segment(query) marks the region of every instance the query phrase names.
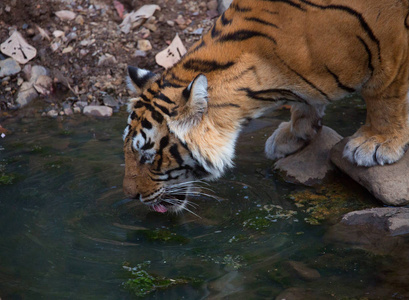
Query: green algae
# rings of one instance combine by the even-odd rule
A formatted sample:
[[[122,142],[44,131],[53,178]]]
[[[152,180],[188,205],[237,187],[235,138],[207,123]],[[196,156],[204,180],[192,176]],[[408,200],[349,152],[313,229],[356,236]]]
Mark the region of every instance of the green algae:
[[[144,297],[158,290],[165,290],[177,285],[190,284],[194,286],[197,286],[203,282],[193,278],[184,277],[180,277],[173,279],[159,276],[149,273],[146,269],[150,264],[149,260],[134,267],[129,267],[128,263],[124,264],[123,268],[131,273],[130,277],[127,281],[123,283],[124,288],[130,292],[137,297]]]
[[[2,164],[0,164],[0,185],[10,185],[14,183],[16,178],[16,175],[11,173],[6,173],[6,165]]]
[[[189,239],[178,234],[174,233],[167,229],[156,229],[154,230],[143,230],[141,231],[143,235],[147,240],[151,241],[155,241],[167,243],[183,244],[187,244],[189,241]]]
[[[362,209],[370,207],[360,196],[360,195],[340,183],[331,183],[316,187],[314,191],[309,189],[295,192],[289,195],[289,198],[294,201],[295,205],[308,215],[304,219],[309,225],[319,225],[324,221],[339,217],[351,211]]]

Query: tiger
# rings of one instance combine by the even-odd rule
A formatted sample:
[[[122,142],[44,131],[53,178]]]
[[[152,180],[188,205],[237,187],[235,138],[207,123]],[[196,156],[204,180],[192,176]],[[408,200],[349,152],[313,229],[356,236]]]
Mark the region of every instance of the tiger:
[[[306,146],[320,131],[326,105],[351,95],[360,95],[365,101],[367,110],[366,121],[349,139],[343,151],[344,158],[355,165],[367,167],[394,163],[402,157],[409,142],[408,97],[409,57],[408,53],[409,3],[405,0],[234,0],[230,6],[215,22],[212,28],[197,41],[177,63],[159,75],[145,69],[129,66],[128,72],[133,88],[140,96],[131,99],[128,106],[129,118],[123,135],[125,161],[124,192],[128,197],[139,200],[157,212],[179,212],[187,207],[187,196],[198,180],[215,180],[233,165],[236,142],[240,131],[248,121],[287,104],[291,104],[291,120],[280,125],[265,142],[265,153],[268,158],[275,160],[295,153]]]

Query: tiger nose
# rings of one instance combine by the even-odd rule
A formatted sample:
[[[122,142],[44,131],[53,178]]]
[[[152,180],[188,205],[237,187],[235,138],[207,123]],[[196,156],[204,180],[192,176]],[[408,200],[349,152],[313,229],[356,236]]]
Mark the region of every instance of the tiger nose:
[[[135,180],[132,178],[125,176],[123,182],[123,191],[126,196],[127,197],[131,198],[136,199],[140,197],[140,194],[137,192],[136,187]]]

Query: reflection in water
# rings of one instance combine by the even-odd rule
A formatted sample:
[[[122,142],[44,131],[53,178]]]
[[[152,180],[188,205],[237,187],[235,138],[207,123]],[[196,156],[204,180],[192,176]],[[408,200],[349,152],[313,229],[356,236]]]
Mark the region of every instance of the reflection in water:
[[[210,184],[220,201],[210,198],[195,198],[197,217],[191,214],[171,215],[155,213],[136,201],[123,198],[121,186],[124,169],[121,134],[126,121],[126,113],[122,112],[107,120],[101,121],[78,116],[74,119],[56,120],[33,118],[6,121],[2,125],[13,132],[0,142],[1,174],[12,181],[0,183],[0,298],[5,299],[130,299],[135,298],[123,285],[130,275],[122,266],[133,267],[150,261],[145,272],[163,278],[189,278],[190,283],[157,290],[147,296],[153,299],[220,299],[224,297],[239,299],[271,299],[283,292],[301,294],[298,299],[343,299],[360,298],[377,299],[371,291],[375,289],[379,296],[404,295],[402,286],[396,286],[380,275],[385,270],[401,272],[393,257],[381,256],[344,246],[324,242],[323,237],[329,225],[347,211],[375,205],[371,196],[344,178],[340,184],[352,192],[345,205],[337,203],[337,210],[325,205],[325,214],[331,215],[314,225],[306,221],[312,215],[309,207],[300,207],[294,199],[303,193],[317,195],[330,200],[336,196],[314,189],[309,189],[285,183],[275,174],[270,172],[271,161],[266,160],[263,155],[264,142],[283,116],[264,118],[253,123],[242,134],[237,149],[236,167],[218,181]],[[339,130],[343,134],[351,134],[359,125],[348,120],[362,120],[363,110],[351,109],[345,113],[347,121],[331,118],[338,114],[337,108],[328,110],[327,124]]]

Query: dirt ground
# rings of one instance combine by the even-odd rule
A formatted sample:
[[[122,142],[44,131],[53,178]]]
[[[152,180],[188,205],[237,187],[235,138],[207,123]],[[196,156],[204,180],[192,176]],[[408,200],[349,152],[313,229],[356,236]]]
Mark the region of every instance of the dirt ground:
[[[167,47],[177,32],[187,49],[201,36],[192,32],[201,27],[205,33],[212,25],[217,13],[217,1],[160,0],[156,1],[140,0],[123,0],[117,1],[124,6],[124,14],[136,10],[145,4],[157,4],[162,8],[143,24],[126,34],[121,31],[119,25],[122,21],[121,12],[116,9],[113,0],[39,0],[35,1],[19,0],[1,0],[0,5],[0,44],[8,39],[11,33],[17,29],[31,46],[37,48],[37,56],[26,65],[41,65],[49,70],[54,83],[51,96],[41,96],[46,104],[62,109],[62,102],[85,101],[89,104],[102,103],[103,96],[108,94],[121,103],[128,97],[125,81],[127,65],[133,65],[159,72],[164,69],[155,63],[155,55]],[[12,110],[17,108],[15,101],[22,79],[27,79],[24,71],[0,81],[0,117],[10,115]],[[76,13],[76,19],[62,21],[54,13],[61,10],[68,10]],[[146,39],[151,43],[152,49],[145,51],[138,50],[138,40]],[[56,32],[62,31],[64,35],[56,37]],[[0,55],[0,60],[8,58],[4,55]],[[41,29],[45,31],[45,35],[40,34]],[[109,57],[106,61],[100,58]]]

